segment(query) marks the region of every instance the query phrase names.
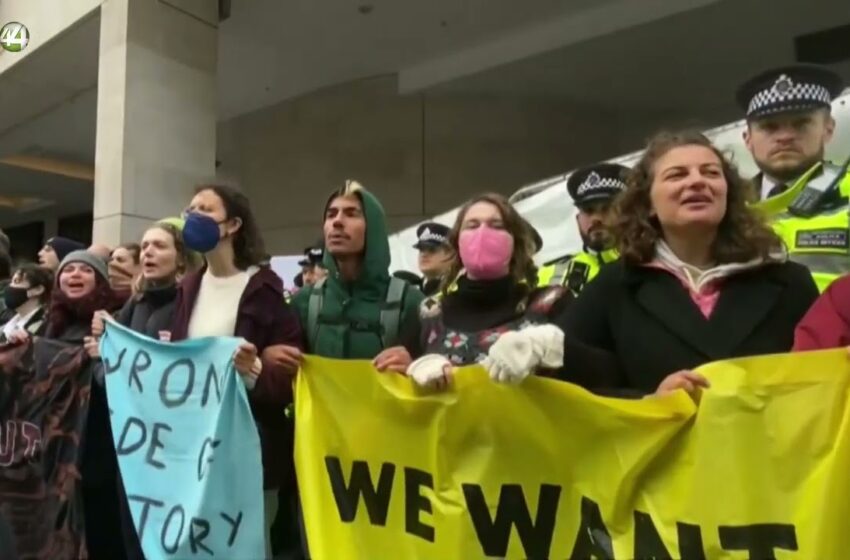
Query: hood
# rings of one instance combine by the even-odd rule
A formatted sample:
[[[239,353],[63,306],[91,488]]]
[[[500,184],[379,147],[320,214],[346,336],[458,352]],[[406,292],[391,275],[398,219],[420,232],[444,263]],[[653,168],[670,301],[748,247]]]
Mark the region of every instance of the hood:
[[[389,280],[390,250],[385,212],[377,198],[356,181],[346,180],[344,187],[331,193],[325,205],[325,211],[333,199],[338,196],[356,195],[360,198],[363,208],[366,225],[366,236],[362,268],[359,278],[348,285],[353,289],[369,291],[377,290],[377,297],[381,299],[384,295],[385,287]],[[342,284],[334,257],[326,250],[323,259],[324,266],[328,271],[328,278],[335,283]]]

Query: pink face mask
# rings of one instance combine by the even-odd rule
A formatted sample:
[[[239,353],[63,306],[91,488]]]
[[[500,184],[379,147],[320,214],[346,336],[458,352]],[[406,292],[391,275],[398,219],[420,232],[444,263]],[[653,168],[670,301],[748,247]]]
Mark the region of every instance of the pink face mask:
[[[509,233],[503,230],[491,228],[483,224],[476,229],[464,230],[459,235],[459,252],[463,265],[472,280],[491,280],[506,276],[509,271],[509,265],[513,250],[513,238]]]

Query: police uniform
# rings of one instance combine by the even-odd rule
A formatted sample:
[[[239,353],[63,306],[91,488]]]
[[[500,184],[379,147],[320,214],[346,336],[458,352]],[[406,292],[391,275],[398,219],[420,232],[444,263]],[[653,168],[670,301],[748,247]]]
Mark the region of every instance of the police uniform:
[[[834,280],[850,271],[850,236],[848,232],[848,200],[850,196],[850,174],[847,169],[847,161],[841,167],[828,162],[818,162],[794,181],[784,185],[763,174],[758,175],[753,179],[761,199],[754,206],[764,212],[776,232],[786,244],[791,259],[808,267],[821,293]],[[824,68],[810,65],[795,65],[765,72],[743,84],[737,92],[737,98],[749,122],[780,113],[803,112],[830,107],[830,103],[843,89],[842,79],[836,74]]]
[[[616,260],[619,256],[616,250],[612,249],[598,252],[585,247],[583,251],[575,255],[566,257],[541,268],[538,272],[538,286],[564,286],[577,294],[590,281],[596,276],[602,267]],[[577,170],[567,179],[567,189],[576,206],[580,209],[585,205],[601,202],[612,203],[615,197],[626,189],[625,178],[629,170],[622,165],[604,163]]]
[[[442,247],[451,250],[448,238],[450,230],[447,226],[436,222],[427,222],[420,225],[416,230],[417,242],[413,247],[418,250],[429,249],[437,249]],[[438,293],[442,279],[438,278],[430,279],[426,278],[422,280],[421,289],[425,296],[432,296]]]

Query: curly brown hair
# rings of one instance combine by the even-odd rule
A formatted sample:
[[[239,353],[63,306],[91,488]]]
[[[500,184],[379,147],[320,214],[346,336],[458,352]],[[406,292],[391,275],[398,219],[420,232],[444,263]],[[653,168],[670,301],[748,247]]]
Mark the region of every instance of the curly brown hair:
[[[534,235],[527,222],[514,208],[505,196],[494,193],[486,193],[474,197],[464,204],[458,213],[455,222],[449,235],[449,241],[454,252],[449,272],[444,279],[441,289],[444,294],[457,278],[463,268],[459,248],[459,238],[465,216],[469,209],[478,202],[486,202],[497,207],[502,217],[504,228],[514,239],[514,247],[509,266],[509,273],[517,284],[525,282],[532,289],[537,283],[537,270],[532,257],[535,252],[535,244]]]
[[[751,191],[751,184],[741,176],[731,161],[700,132],[691,130],[672,132],[666,131],[658,134],[649,141],[642,157],[632,170],[627,180],[628,188],[616,201],[612,231],[623,260],[636,264],[645,264],[654,258],[657,241],[663,238],[663,233],[656,217],[652,215],[650,193],[654,178],[654,166],[659,159],[674,148],[685,146],[703,146],[713,151],[719,159],[727,186],[726,212],[719,225],[716,237],[712,247],[712,258],[718,263],[746,262],[756,258],[768,258],[771,253],[783,247],[781,239],[770,229],[759,212],[748,205]]]
[[[242,221],[242,225],[233,236],[234,262],[235,266],[241,270],[246,270],[261,263],[265,254],[264,242],[247,196],[235,188],[226,185],[214,184],[203,184],[195,188],[195,194],[205,191],[211,191],[222,200],[227,220],[238,218]]]

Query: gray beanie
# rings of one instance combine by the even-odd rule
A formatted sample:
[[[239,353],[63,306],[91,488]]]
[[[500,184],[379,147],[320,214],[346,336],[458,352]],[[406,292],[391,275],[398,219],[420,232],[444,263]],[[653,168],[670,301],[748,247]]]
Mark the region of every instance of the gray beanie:
[[[57,279],[66,265],[73,263],[82,263],[89,266],[107,282],[109,281],[107,265],[105,261],[100,257],[85,250],[75,250],[68,254],[62,261],[57,272]]]

